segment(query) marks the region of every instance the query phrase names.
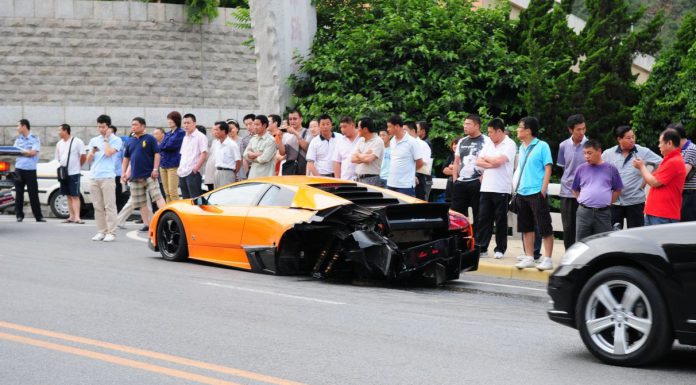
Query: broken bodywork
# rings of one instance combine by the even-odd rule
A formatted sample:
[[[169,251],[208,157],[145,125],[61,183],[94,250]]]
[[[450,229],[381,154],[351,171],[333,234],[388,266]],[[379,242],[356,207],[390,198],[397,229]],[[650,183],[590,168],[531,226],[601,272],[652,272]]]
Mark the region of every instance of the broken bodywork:
[[[376,208],[368,208],[354,203],[318,211],[309,221],[298,224],[284,234],[276,250],[247,250],[253,270],[276,274],[311,274],[314,278],[347,277],[376,278],[434,285],[439,285],[448,280],[457,279],[461,271],[477,270],[479,256],[474,247],[474,241],[467,221],[461,221],[466,227],[451,222],[449,217],[459,215],[449,211],[448,204],[436,203],[394,204]]]

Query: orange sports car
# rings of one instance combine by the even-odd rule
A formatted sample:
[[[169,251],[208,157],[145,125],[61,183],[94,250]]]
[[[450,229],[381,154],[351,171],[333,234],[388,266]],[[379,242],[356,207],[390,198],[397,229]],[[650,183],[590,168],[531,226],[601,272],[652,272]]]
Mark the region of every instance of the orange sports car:
[[[475,247],[471,227],[466,217],[449,209],[447,204],[425,202],[399,193],[365,184],[324,177],[283,176],[253,179],[224,186],[193,199],[171,202],[155,215],[150,225],[149,246],[167,260],[180,261],[190,258],[257,272],[282,275],[311,274],[316,278],[339,277],[383,278],[392,281],[404,281],[435,285],[458,278],[461,271],[477,270],[480,255]]]

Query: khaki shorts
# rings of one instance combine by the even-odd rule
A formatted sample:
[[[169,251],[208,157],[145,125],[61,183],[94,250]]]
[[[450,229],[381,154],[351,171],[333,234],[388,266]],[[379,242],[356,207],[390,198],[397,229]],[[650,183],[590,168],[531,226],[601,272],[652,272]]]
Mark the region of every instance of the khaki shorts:
[[[147,202],[146,193],[149,194],[150,198],[153,202],[162,198],[158,182],[151,178],[144,179],[132,180],[129,183],[131,197],[130,197],[133,207],[138,208],[144,206]]]

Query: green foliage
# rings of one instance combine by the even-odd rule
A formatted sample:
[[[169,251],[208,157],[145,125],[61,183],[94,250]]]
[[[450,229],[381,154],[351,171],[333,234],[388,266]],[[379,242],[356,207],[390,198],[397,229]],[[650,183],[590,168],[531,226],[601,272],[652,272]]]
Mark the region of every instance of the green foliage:
[[[641,96],[640,104],[633,109],[635,127],[642,140],[650,144],[656,143],[660,132],[668,123],[680,121],[685,124],[686,131],[693,135],[696,130],[696,66],[696,13],[692,13],[684,17],[683,22],[677,34],[677,39],[671,47],[665,51],[655,65],[651,76],[641,89]]]
[[[638,103],[640,97],[635,75],[631,74],[631,65],[636,53],[654,54],[660,49],[660,42],[656,38],[663,21],[662,13],[650,20],[642,27],[635,27],[635,23],[643,17],[643,10],[629,11],[627,0],[587,0],[586,4],[589,14],[587,24],[579,36],[577,55],[580,57],[579,72],[568,85],[567,112],[582,113],[588,121],[588,136],[603,139],[606,144],[614,143],[611,134],[613,128],[630,122],[632,117],[632,107]]]
[[[242,8],[246,9],[248,15],[248,0],[140,0],[144,2],[151,2],[177,4],[184,4],[186,7],[188,22],[196,24],[200,24],[207,20],[212,20],[218,17],[218,7],[233,8]]]
[[[567,97],[569,83],[576,76],[570,69],[576,59],[578,38],[574,31],[568,27],[566,19],[567,12],[564,8],[569,6],[565,2],[559,5],[553,0],[531,0],[527,9],[520,16],[520,21],[516,28],[514,42],[517,51],[525,60],[524,72],[527,76],[527,85],[519,95],[527,114],[539,118],[544,139],[548,141],[552,148],[556,148],[558,143],[566,138],[565,119],[570,114],[564,103]]]
[[[431,136],[449,139],[461,134],[461,124],[467,113],[480,112],[484,115],[518,117],[523,113],[517,96],[527,78],[521,73],[523,61],[507,48],[515,27],[508,18],[509,8],[473,10],[469,1],[404,0],[376,0],[363,7],[364,1],[316,0],[319,27],[309,58],[299,63],[301,76],[292,76],[290,82],[294,90],[293,103],[309,116],[328,113],[336,117],[347,114],[355,116],[370,115],[381,124],[392,114],[399,113],[407,119],[429,120],[432,124]]]

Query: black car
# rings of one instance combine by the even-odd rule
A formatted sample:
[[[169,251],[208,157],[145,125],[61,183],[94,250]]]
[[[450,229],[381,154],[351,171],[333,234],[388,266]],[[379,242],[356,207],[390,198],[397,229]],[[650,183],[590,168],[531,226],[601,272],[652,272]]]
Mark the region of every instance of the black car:
[[[548,292],[552,300],[552,309],[547,312],[551,320],[578,329],[584,343],[591,353],[606,363],[624,366],[644,365],[658,360],[670,349],[675,339],[685,345],[696,345],[696,222],[636,228],[601,234],[584,239],[568,249],[559,267],[549,278]]]

